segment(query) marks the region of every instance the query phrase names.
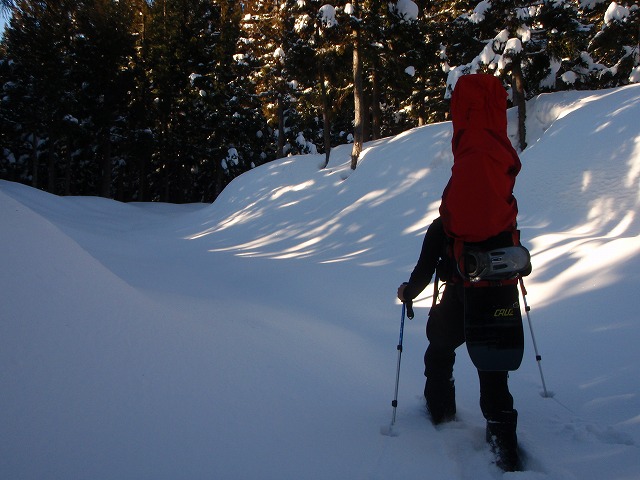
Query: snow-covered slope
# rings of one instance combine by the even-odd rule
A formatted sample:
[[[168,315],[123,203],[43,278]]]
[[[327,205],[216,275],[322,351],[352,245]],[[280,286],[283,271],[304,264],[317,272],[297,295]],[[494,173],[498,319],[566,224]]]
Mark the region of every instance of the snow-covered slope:
[[[437,214],[440,196],[451,171],[450,123],[426,126],[366,145],[357,171],[348,170],[349,146],[335,148],[329,168],[319,171],[321,156],[291,157],[264,165],[234,180],[213,205],[124,204],[99,198],[57,197],[14,183],[0,181],[0,382],[0,479],[416,479],[493,479],[500,476],[485,445],[476,374],[463,348],[459,352],[455,371],[460,421],[437,431],[429,424],[422,407],[424,326],[432,292],[427,288],[416,305],[416,318],[406,324],[395,438],[378,433],[391,419],[400,313],[394,290],[407,278],[417,258],[425,228]],[[532,252],[534,272],[527,280],[532,319],[550,397],[545,399],[529,337],[522,368],[511,375],[510,383],[520,415],[519,438],[529,457],[528,471],[503,475],[527,479],[640,479],[640,368],[638,306],[640,231],[640,85],[600,92],[572,92],[543,95],[529,103],[529,146],[522,154],[523,167],[516,186],[523,239]]]

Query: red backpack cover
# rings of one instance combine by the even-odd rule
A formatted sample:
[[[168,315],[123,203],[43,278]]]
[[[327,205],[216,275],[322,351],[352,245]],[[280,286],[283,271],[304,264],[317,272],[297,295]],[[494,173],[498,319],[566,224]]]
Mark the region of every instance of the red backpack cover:
[[[451,109],[453,128],[452,148],[454,159],[451,177],[443,193],[440,212],[446,233],[453,238],[467,242],[480,242],[503,232],[516,230],[517,202],[513,194],[516,177],[521,168],[521,162],[507,135],[506,99],[507,94],[500,81],[495,76],[484,74],[464,75],[458,80],[452,96]]]

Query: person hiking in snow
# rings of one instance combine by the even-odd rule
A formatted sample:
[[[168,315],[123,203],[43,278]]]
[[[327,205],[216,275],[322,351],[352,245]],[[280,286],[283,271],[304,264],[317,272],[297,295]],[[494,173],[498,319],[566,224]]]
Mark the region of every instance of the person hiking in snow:
[[[452,148],[454,155],[454,164],[451,178],[443,194],[439,217],[433,221],[426,233],[418,261],[409,279],[398,288],[397,297],[408,305],[428,286],[435,272],[445,286],[439,303],[437,302],[438,292],[434,292],[434,301],[429,313],[426,331],[429,344],[424,356],[426,382],[424,392],[428,414],[434,425],[455,420],[456,412],[455,389],[453,373],[455,350],[465,342],[464,315],[464,296],[465,280],[459,270],[455,252],[456,238],[478,243],[487,239],[494,245],[513,245],[517,205],[512,193],[516,176],[520,169],[520,161],[507,136],[506,103],[506,92],[497,78],[489,75],[468,75],[459,78],[452,97],[451,110],[453,129]],[[478,371],[480,386],[480,408],[487,422],[487,440],[496,456],[497,465],[507,471],[520,470],[516,430],[517,414],[509,388],[507,371]]]

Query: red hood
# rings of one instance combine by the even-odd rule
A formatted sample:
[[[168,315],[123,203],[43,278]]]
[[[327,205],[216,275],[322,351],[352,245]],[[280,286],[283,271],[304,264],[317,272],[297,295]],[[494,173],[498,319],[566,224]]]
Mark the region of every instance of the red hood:
[[[507,102],[507,94],[499,79],[492,75],[484,74],[474,74],[460,77],[453,92],[451,104],[451,113],[455,137],[458,131],[472,129],[487,129],[496,131],[506,136],[507,124],[506,112]]]

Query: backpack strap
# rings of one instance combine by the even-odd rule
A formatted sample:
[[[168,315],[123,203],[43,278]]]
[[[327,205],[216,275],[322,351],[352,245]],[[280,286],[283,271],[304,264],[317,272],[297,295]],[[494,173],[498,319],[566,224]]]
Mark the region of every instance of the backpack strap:
[[[436,272],[434,283],[434,288],[431,308],[435,307],[436,306],[439,294],[439,285],[438,287],[439,279],[437,274]]]

